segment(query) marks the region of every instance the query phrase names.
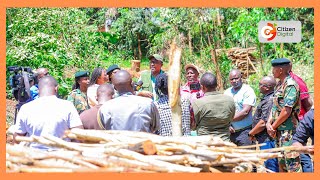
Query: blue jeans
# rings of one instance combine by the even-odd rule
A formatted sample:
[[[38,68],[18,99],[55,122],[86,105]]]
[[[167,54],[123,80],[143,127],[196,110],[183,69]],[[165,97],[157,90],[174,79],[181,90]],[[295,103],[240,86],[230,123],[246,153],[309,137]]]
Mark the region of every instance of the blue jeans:
[[[311,160],[311,158],[309,154],[300,154],[301,165],[303,170],[303,172],[314,172],[313,169],[313,164]]]
[[[277,158],[272,158],[274,159],[269,159],[264,162],[264,164],[266,168],[275,172],[279,172],[279,167]],[[261,150],[266,149],[276,148],[275,147],[275,142],[273,141],[267,141],[263,143],[267,143],[266,144],[265,146],[261,146],[260,148]]]

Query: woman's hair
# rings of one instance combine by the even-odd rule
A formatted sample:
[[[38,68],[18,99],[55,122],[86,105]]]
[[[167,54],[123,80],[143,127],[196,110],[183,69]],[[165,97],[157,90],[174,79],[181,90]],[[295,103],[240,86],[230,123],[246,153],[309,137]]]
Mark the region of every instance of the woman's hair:
[[[77,77],[76,79],[75,77],[75,82],[72,87],[72,90],[76,89],[80,89],[80,84],[77,82],[79,81],[81,77]]]
[[[155,88],[156,94],[159,96],[157,97],[161,97],[167,95],[168,95],[168,77],[166,73],[161,73],[163,74],[160,74],[156,76]]]
[[[97,79],[100,77],[103,70],[103,68],[102,68],[98,67],[100,68],[95,68],[91,76],[90,83],[89,81],[89,86],[96,84]]]

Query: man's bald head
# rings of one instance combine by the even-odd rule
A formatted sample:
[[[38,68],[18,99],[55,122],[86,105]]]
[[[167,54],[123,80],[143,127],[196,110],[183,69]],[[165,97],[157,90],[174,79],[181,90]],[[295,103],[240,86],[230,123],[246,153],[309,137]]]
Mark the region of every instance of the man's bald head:
[[[130,74],[125,70],[120,70],[115,74],[114,75],[112,79],[112,83],[114,86],[119,92],[120,93],[127,92],[131,92],[133,91],[132,86],[132,78]]]
[[[274,89],[276,85],[276,79],[275,81],[274,77],[270,76],[266,76],[262,78],[259,83],[259,89],[262,94],[268,94],[274,91]]]
[[[99,104],[103,104],[104,102],[113,98],[114,93],[114,89],[112,85],[110,84],[104,84],[100,85],[97,89],[97,100]]]
[[[45,76],[39,80],[39,93],[40,97],[43,96],[56,95],[57,91],[57,88],[58,84],[56,80],[56,79],[51,76]]]
[[[276,81],[274,77],[270,76],[266,76],[261,79],[265,82],[266,82],[267,85],[273,88],[276,86]]]

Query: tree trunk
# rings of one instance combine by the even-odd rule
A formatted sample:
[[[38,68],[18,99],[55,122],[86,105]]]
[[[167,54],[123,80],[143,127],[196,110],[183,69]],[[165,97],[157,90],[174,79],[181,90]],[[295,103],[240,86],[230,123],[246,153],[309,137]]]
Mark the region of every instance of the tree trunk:
[[[247,69],[247,75],[246,79],[248,79],[249,75],[249,64],[248,51],[247,53],[247,63],[246,61]]]
[[[200,49],[200,58],[202,61],[202,55],[203,45],[202,32],[201,24],[199,22],[200,36],[200,44],[201,42]]]
[[[189,29],[188,34],[188,38],[189,50],[191,56],[193,51],[192,42],[192,37]]]
[[[280,43],[280,51],[281,55],[280,53],[281,57],[284,57],[283,49],[284,45],[284,43]]]
[[[172,136],[182,136],[182,120],[181,111],[180,92],[180,83],[181,79],[180,75],[181,67],[180,69],[181,63],[181,59],[182,49],[178,47],[177,47],[175,40],[171,45],[170,49],[169,58],[168,82],[168,87],[169,103],[172,110]]]
[[[222,42],[224,40],[224,36],[221,26],[221,19],[219,11],[219,8],[217,8],[217,23],[220,34],[221,40]]]
[[[263,75],[265,75],[266,74],[264,69],[263,66],[262,52],[262,43],[259,43],[259,53],[260,57],[259,55],[260,59],[260,63],[261,67],[263,70]]]
[[[210,51],[212,59],[212,60],[216,68],[217,83],[218,85],[217,90],[221,90],[222,91],[224,89],[223,86],[222,76],[221,73],[217,59],[216,50],[215,45],[213,48],[210,38],[210,37],[207,33],[208,42],[211,48],[210,47]]]
[[[213,16],[212,20],[213,19],[212,23],[213,25],[213,27],[218,27],[217,19],[219,19]],[[214,49],[220,49],[220,42],[218,39],[216,43],[216,41],[214,41],[215,46]],[[214,31],[214,37],[216,37],[216,30],[211,30]]]
[[[138,51],[139,59],[140,61],[142,57],[141,46],[140,37],[140,33],[137,33],[138,43]]]

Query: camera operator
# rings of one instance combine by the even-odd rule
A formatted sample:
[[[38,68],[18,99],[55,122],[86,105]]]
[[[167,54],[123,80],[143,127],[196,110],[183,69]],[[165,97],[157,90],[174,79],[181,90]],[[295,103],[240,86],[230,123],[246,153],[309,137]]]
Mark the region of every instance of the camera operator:
[[[183,86],[182,86],[180,90],[181,98],[184,99],[188,99],[190,100],[190,104],[191,103],[195,102],[193,101],[200,98],[204,96],[204,94],[202,90],[201,89],[200,82],[198,77],[199,77],[200,72],[198,67],[192,64],[187,64],[184,69],[185,69],[186,74],[185,74],[187,81],[187,83]],[[192,109],[190,106],[190,118],[191,129],[194,129],[195,127],[195,122]]]
[[[39,96],[38,84],[37,82],[43,77],[49,75],[48,70],[45,68],[38,68],[36,71],[36,75],[35,79],[36,78],[33,85],[31,86],[30,91],[30,95],[32,100],[37,99]]]
[[[187,64],[185,67],[185,73],[186,71],[185,77],[186,75],[187,83],[183,86],[181,88],[181,97],[189,99],[191,103],[196,99],[198,99],[204,96],[204,94],[200,87],[199,76],[200,73],[198,67],[192,64]]]

